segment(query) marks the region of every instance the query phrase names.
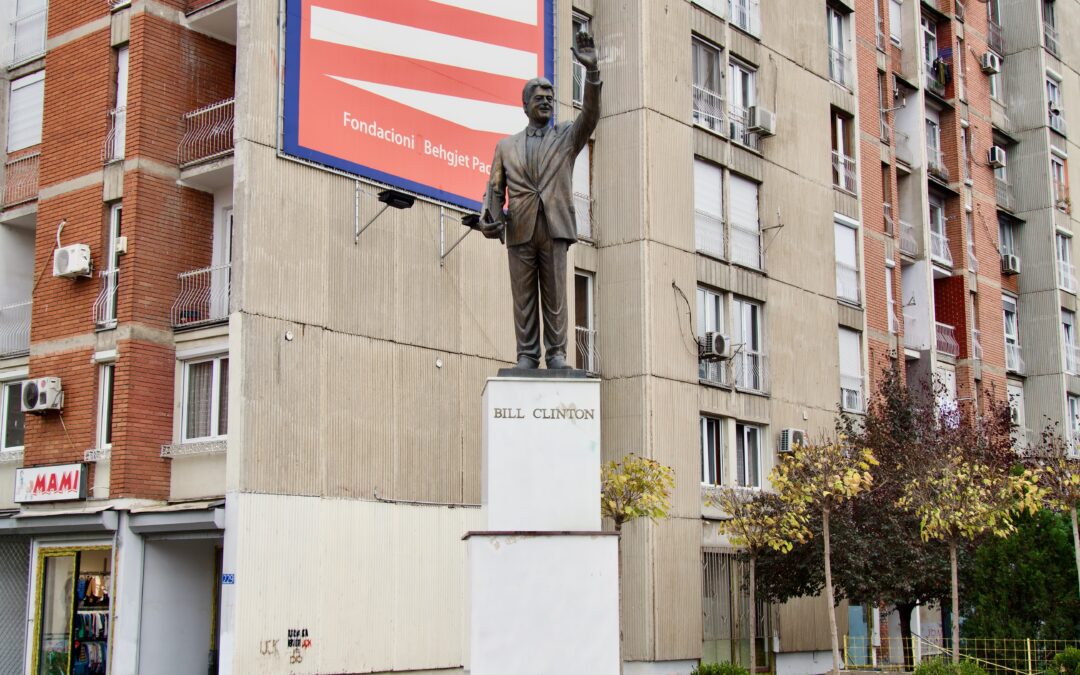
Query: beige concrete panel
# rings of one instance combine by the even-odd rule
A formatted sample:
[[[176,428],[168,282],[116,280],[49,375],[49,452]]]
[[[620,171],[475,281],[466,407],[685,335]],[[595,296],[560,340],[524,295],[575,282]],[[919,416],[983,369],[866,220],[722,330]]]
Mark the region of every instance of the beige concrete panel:
[[[234,309],[262,315],[284,317],[297,321],[325,325],[329,292],[326,262],[330,232],[337,228],[350,228],[353,198],[352,183],[315,169],[278,159],[273,149],[238,139],[236,150],[236,175],[241,177],[236,184],[236,223],[234,242],[240,263],[234,274],[240,276],[240,297],[234,300]],[[340,216],[343,212],[351,214],[347,221]],[[335,286],[335,290],[349,287]]]
[[[865,313],[863,309],[840,302],[837,303],[838,319],[838,324],[861,332],[865,331]]]
[[[1025,365],[1024,374],[1031,376],[1055,373],[1061,373],[1063,366],[1063,341],[1060,315],[1059,294],[1056,289],[1022,294],[1019,304],[1019,333],[1023,360]]]
[[[598,127],[593,159],[594,175],[593,211],[600,243],[605,246],[641,239],[645,231],[645,199],[646,163],[641,160],[645,153],[645,115],[640,111],[602,119]]]
[[[596,277],[597,290],[598,322],[603,329],[599,331],[598,339],[605,378],[618,378],[639,375],[646,371],[645,339],[647,314],[645,309],[647,285],[645,275],[645,245],[640,243],[618,245],[600,248],[600,267],[603,272]]]
[[[597,249],[594,245],[582,242],[578,242],[578,244],[571,247],[567,267],[584,271],[596,272],[598,268],[599,253]]]
[[[459,380],[462,359],[459,355],[434,352],[395,344],[394,357],[396,447],[394,457],[393,498],[440,502],[461,502],[462,455],[461,450]]]
[[[110,45],[113,47],[119,47],[125,45],[130,39],[130,30],[132,9],[128,7],[112,13],[110,19]]]
[[[699,518],[676,518],[662,520],[655,528],[654,563],[656,627],[656,660],[698,659],[701,655],[702,618],[701,559],[700,554],[701,522]]]
[[[816,73],[806,70],[776,56],[772,56],[759,72],[759,102],[777,113],[777,135],[762,140],[763,153],[771,161],[808,180],[831,187],[831,162],[830,109],[828,105],[807,105],[806,101],[825,101],[829,98],[828,88],[836,86]],[[783,21],[786,26],[797,26],[806,22],[801,15],[812,15],[816,32],[799,32],[800,38],[792,38],[791,44],[820,53],[821,68],[826,64],[826,46],[824,22],[825,12],[808,12],[804,10],[789,9]],[[821,40],[807,40],[802,35],[822,35]],[[790,0],[774,6],[790,6]]]
[[[730,268],[730,276],[729,287],[732,292],[738,295],[763,302],[767,300],[768,278],[759,272],[753,271],[733,264]]]
[[[624,661],[655,660],[655,601],[652,554],[655,525],[644,518],[624,524],[620,542],[621,575],[620,594]]]
[[[812,11],[803,0],[780,0],[775,2],[761,3],[762,42],[786,60],[798,65],[793,67],[811,69],[819,77],[827,78],[827,37],[825,9],[823,5],[814,5]],[[815,100],[810,97],[802,100]],[[819,39],[812,38],[819,35]]]
[[[759,182],[763,180],[765,161],[762,156],[732,142],[730,146],[730,153],[726,163],[731,170]],[[762,143],[768,143],[764,139]]]
[[[516,339],[514,333],[512,313],[512,297],[506,249],[496,240],[490,240],[472,233],[447,257],[445,266],[438,270],[441,297],[450,296],[447,302],[457,314],[457,320],[460,325],[460,351],[510,363],[516,360]],[[462,227],[455,227],[453,220],[447,219],[446,248],[461,236]],[[584,246],[572,246],[572,255],[579,256]],[[437,325],[428,324],[426,331],[441,330]],[[437,268],[437,263],[429,263]]]
[[[717,15],[696,5],[691,4],[690,28],[693,33],[700,36],[717,45],[722,47],[725,41],[725,24]]]
[[[461,455],[463,492],[462,501],[467,504],[479,504],[481,500],[482,442],[482,393],[487,378],[495,376],[502,363],[470,357],[462,357],[459,392],[461,449]]]
[[[1010,26],[1007,47],[1009,53],[1002,71],[1008,107],[1007,114],[1016,131],[1021,132],[1040,126],[1046,126],[1048,122],[1045,86],[1045,75],[1042,56],[1043,49],[1031,49],[1013,53],[1012,39],[1014,26]]]
[[[15,478],[16,470],[21,467],[21,461],[17,462],[10,462],[0,463],[0,485],[11,486],[15,486]],[[0,508],[7,509],[18,509],[19,505],[13,501],[14,493],[14,489],[10,489],[0,492]]]
[[[827,618],[827,602],[823,596],[796,598],[779,606],[779,616],[780,652],[787,653],[806,651],[826,651],[832,648],[829,632],[829,622]],[[843,601],[835,610],[838,634],[843,635],[847,630],[847,602]]]
[[[689,120],[691,112],[692,76],[690,45],[688,41],[691,7],[688,2],[641,2],[646,23],[642,26],[646,55],[644,72],[647,101],[649,108],[677,120]],[[678,156],[674,148],[662,145],[653,147],[663,148],[665,155],[669,153]]]
[[[424,203],[419,203],[407,211],[388,209],[381,217],[377,226],[391,230],[395,235],[395,257],[393,305],[394,311],[394,340],[447,351],[460,351],[460,314],[458,310],[458,288],[446,282],[454,277],[443,274],[446,268],[453,270],[470,261],[460,256],[454,259],[446,258],[446,267],[440,267],[439,222],[438,207]],[[492,282],[509,286],[509,273],[492,275]],[[497,249],[495,242],[487,242]]]
[[[117,200],[123,198],[124,168],[124,162],[113,162],[104,166],[103,171],[103,201],[107,202]]]
[[[821,184],[768,163],[766,167],[766,176],[760,192],[762,228],[784,225],[765,231],[762,237],[769,277],[784,284],[803,288],[812,293],[835,297],[835,239],[833,221],[832,187]],[[822,167],[829,163],[822,157]]]
[[[328,497],[374,499],[376,494],[383,497],[394,497],[394,466],[397,444],[397,427],[395,423],[395,406],[398,383],[394,376],[394,345],[388,342],[329,331],[325,333],[325,346],[320,367],[323,382],[322,400],[329,403],[323,407],[319,418],[320,432],[321,494]]]
[[[170,501],[177,501],[210,497],[219,497],[225,495],[226,453],[207,454],[175,457],[170,462]]]
[[[637,376],[618,379],[604,379],[601,383],[601,450],[603,462],[618,460],[631,453],[641,456],[647,456],[646,444],[648,419],[646,413],[646,376]]]
[[[758,40],[745,33],[740,30],[732,28],[728,33],[728,46],[731,56],[752,65],[761,65],[765,51]],[[762,30],[765,31],[763,19],[762,26]],[[764,17],[764,9],[762,9],[762,14]]]
[[[1030,376],[1023,382],[1026,427],[1031,430],[1033,438],[1037,438],[1048,425],[1055,425],[1055,432],[1059,434],[1069,426],[1065,422],[1067,418],[1065,392],[1065,385],[1067,378],[1060,373],[1048,373]]]
[[[771,415],[772,403],[768,396],[737,392],[730,388],[701,385],[698,390],[699,410],[704,413],[726,417],[759,424],[769,424]]]
[[[648,311],[645,315],[649,328],[647,340],[650,347],[648,366],[650,373],[661,377],[688,382],[697,382],[697,346],[694,316],[696,305],[695,254],[650,242],[647,247],[648,256],[646,261],[649,283]]]
[[[766,309],[765,335],[769,350],[769,366],[772,395],[776,400],[798,402],[807,407],[834,411],[839,397],[839,370],[837,303],[833,298],[816,295],[779,283],[772,285]],[[815,346],[811,351],[806,348],[811,343]]]
[[[706,255],[700,254],[696,256],[697,276],[699,284],[708,286],[718,290],[730,290],[733,267],[731,265]]]
[[[857,111],[854,92],[834,82],[830,81],[828,90],[830,105],[849,114],[854,117]]]
[[[699,157],[719,165],[729,164],[726,148],[729,144],[721,136],[703,127],[694,126],[693,131],[695,156]]]
[[[279,8],[277,2],[238,2],[237,7],[236,91],[234,136],[238,144],[241,138],[270,147],[277,147],[277,127],[278,73],[280,67],[278,47],[278,20]]]
[[[650,417],[650,456],[657,461],[672,468],[675,476],[675,488],[671,496],[672,509],[670,514],[675,517],[696,518],[700,513],[700,489],[701,455],[699,447],[699,432],[697,402],[699,385],[652,376],[649,381]]]
[[[693,128],[662,114],[648,113],[646,129],[648,136],[649,158],[646,163],[648,168],[648,198],[646,206],[649,238],[686,251],[693,251],[695,247],[693,176]]]
[[[833,192],[833,208],[835,212],[857,221],[861,220],[859,201],[856,196],[834,189]]]
[[[597,36],[601,59],[600,65],[602,77],[605,82],[601,112],[604,117],[616,116],[645,106],[644,78],[646,53],[643,24],[646,3],[629,0],[595,0],[594,29]]]

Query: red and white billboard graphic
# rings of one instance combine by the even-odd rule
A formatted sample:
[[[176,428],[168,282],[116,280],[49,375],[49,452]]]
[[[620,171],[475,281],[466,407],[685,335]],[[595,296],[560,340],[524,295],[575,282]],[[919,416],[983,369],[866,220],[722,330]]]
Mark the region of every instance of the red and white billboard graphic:
[[[71,464],[16,469],[14,502],[21,503],[78,500],[86,498],[86,465],[81,463]]]
[[[551,0],[287,0],[284,126],[284,150],[291,154],[442,201],[478,211],[496,143],[502,137],[522,130],[527,122],[521,105],[522,86],[537,75],[551,78],[553,67]]]

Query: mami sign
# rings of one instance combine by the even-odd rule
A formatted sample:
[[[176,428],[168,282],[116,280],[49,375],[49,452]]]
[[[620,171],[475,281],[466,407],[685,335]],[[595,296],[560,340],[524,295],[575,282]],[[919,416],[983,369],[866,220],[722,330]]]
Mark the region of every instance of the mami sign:
[[[16,473],[14,502],[21,503],[80,500],[86,498],[86,464],[72,464],[25,468],[18,469]]]

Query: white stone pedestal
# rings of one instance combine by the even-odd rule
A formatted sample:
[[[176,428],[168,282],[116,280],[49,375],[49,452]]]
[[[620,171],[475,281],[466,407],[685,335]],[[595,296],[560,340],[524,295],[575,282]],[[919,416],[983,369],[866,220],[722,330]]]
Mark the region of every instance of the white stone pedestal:
[[[618,537],[600,530],[600,382],[592,379],[494,378],[488,380],[483,394],[483,475],[482,500],[487,530],[467,534],[470,571],[470,632],[468,672],[472,675],[619,675],[619,620]]]

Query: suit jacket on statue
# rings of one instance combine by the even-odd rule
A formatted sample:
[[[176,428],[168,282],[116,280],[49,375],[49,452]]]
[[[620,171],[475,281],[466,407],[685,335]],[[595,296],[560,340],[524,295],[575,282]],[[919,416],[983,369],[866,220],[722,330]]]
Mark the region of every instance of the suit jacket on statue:
[[[574,121],[558,124],[549,129],[541,140],[538,152],[538,166],[535,171],[528,167],[525,130],[504,138],[497,144],[485,200],[485,221],[499,221],[504,198],[508,193],[509,217],[505,230],[506,245],[511,246],[527,243],[532,238],[539,208],[542,203],[551,238],[575,241],[577,237],[572,188],[572,176],[575,160],[594,130],[599,119],[600,84],[586,81],[581,112]]]

